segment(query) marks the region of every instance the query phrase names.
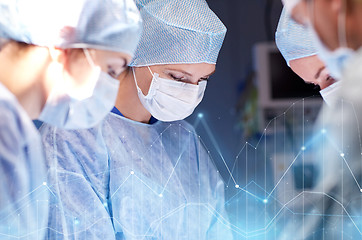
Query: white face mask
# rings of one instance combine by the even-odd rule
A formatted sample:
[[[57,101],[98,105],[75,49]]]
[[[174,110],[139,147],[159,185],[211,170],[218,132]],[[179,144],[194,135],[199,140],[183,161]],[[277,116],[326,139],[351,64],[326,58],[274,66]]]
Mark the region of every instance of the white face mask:
[[[321,96],[328,106],[333,107],[335,106],[339,98],[339,90],[341,87],[341,81],[337,82],[335,82],[335,83],[320,91]]]
[[[87,80],[87,86],[81,89],[83,91],[72,91],[67,89],[64,78],[60,79],[54,87],[40,115],[39,120],[60,128],[71,129],[78,129],[91,128],[97,124],[110,112],[114,105],[117,95],[119,85],[119,81],[113,78],[108,74],[102,71],[100,67],[96,66],[91,58],[87,49],[83,50],[92,68],[92,78]]]
[[[310,26],[316,47],[318,51],[318,55],[323,62],[324,62],[332,77],[338,80],[342,79],[343,72],[348,62],[353,56],[355,54],[354,50],[347,47],[346,30],[346,15],[345,10],[341,12],[338,17],[338,35],[340,47],[332,51],[327,48],[322,42],[314,29],[313,24]],[[309,3],[310,5],[310,10],[313,17],[313,8],[314,0],[313,3]]]
[[[132,68],[139,98],[144,107],[149,111],[152,116],[161,121],[167,122],[181,120],[191,115],[196,107],[201,101],[204,95],[207,83],[206,81],[202,81],[197,85],[182,82],[168,79],[161,78],[157,73],[154,73],[149,69],[153,77],[148,93],[146,97],[138,86],[134,70]]]

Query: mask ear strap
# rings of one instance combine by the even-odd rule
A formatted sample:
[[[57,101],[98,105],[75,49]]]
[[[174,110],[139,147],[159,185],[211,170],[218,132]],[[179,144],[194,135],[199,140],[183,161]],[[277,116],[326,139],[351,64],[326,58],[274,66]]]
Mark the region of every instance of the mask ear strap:
[[[134,67],[131,67],[133,75],[133,76],[137,90],[137,91],[142,93],[142,92],[137,83],[136,77],[134,69]]]
[[[95,64],[92,58],[88,49],[87,48],[83,48],[83,53],[84,51],[85,57],[86,57],[89,64],[93,67],[95,67]]]
[[[341,47],[348,47],[347,45],[347,41],[346,24],[346,17],[347,5],[345,0],[343,0],[343,8],[339,14],[338,15],[338,38],[340,46]]]
[[[133,77],[137,87],[138,87],[136,79],[135,70],[134,72],[134,67],[131,67],[133,75]]]
[[[151,70],[149,66],[147,66],[147,67],[150,72],[153,77],[154,75],[154,74]]]
[[[308,9],[310,17],[310,25],[312,26],[309,26],[313,28],[315,27],[314,24],[315,19],[314,18],[314,1],[308,1],[307,4]]]

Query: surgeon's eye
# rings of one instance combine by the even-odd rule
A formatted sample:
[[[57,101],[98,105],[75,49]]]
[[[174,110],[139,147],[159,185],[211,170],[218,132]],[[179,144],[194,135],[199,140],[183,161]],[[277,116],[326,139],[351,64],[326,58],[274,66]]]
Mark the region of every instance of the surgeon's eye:
[[[185,81],[187,80],[183,77],[180,77],[173,74],[170,74],[171,78],[177,81]]]
[[[116,79],[120,76],[124,69],[123,68],[119,68],[117,71],[115,70],[110,66],[108,66],[108,70],[107,73],[112,77]]]

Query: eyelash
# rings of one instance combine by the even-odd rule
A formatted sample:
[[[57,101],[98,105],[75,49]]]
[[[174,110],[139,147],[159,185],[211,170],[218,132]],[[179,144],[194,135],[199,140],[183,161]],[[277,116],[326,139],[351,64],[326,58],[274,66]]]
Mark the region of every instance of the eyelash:
[[[178,81],[182,81],[185,79],[183,78],[178,78],[173,75],[174,74],[170,74],[170,75],[174,80]],[[209,77],[205,78],[200,78],[200,81],[198,82],[203,81],[208,81],[209,79]]]
[[[182,78],[178,78],[176,77],[172,74],[169,75],[175,80],[177,81],[181,81],[184,79]]]

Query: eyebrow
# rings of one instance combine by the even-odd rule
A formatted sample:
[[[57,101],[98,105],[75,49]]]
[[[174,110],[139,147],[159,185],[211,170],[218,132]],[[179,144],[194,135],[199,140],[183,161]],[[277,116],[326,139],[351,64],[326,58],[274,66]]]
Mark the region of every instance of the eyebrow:
[[[324,66],[322,67],[321,67],[315,75],[314,78],[317,79],[319,78],[321,73],[326,67]]]
[[[190,73],[179,69],[166,68],[166,70],[177,71],[182,73],[191,77],[194,76]],[[216,68],[214,71],[207,75],[202,78],[207,78],[213,75],[216,71]]]

